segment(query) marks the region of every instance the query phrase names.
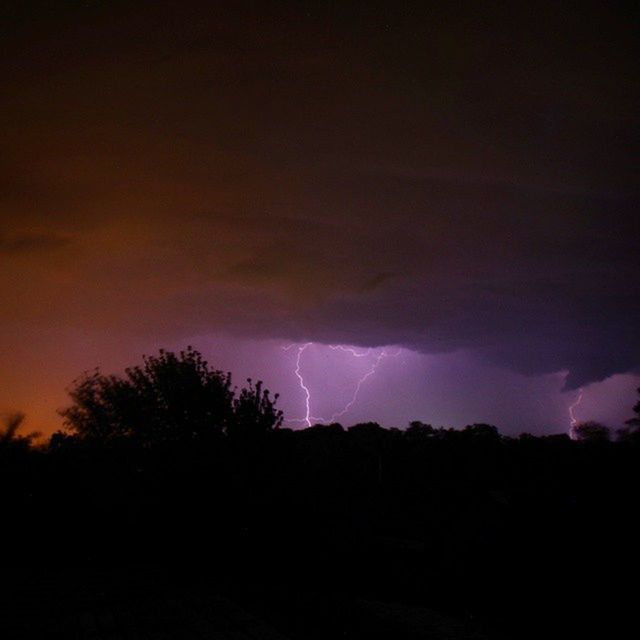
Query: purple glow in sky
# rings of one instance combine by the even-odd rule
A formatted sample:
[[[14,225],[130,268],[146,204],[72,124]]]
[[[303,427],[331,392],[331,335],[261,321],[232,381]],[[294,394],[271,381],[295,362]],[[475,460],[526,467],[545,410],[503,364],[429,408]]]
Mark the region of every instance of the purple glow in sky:
[[[636,82],[637,37],[634,13],[611,2],[572,8],[505,3],[461,11],[450,3],[418,3],[410,10],[390,5],[381,10],[329,2],[308,11],[298,3],[237,3],[211,11],[211,2],[69,3],[67,11],[23,11],[21,3],[3,3],[6,47],[0,62],[6,98],[0,105],[3,137],[0,173],[0,410],[25,410],[28,427],[49,433],[61,424],[54,410],[68,402],[63,388],[84,370],[119,371],[162,347],[175,350],[191,344],[242,384],[244,377],[262,378],[280,397],[289,424],[305,425],[315,418],[405,426],[410,419],[457,427],[483,420],[507,432],[568,432],[571,420],[597,419],[616,428],[630,417],[640,370],[640,253],[637,249]],[[387,344],[403,347],[397,358],[381,355]],[[582,402],[570,409],[582,387]]]
[[[270,389],[281,394],[279,404],[285,413],[285,426],[300,428],[310,424],[338,421],[345,425],[374,420],[386,426],[406,427],[411,420],[420,420],[438,426],[460,427],[475,422],[494,423],[504,434],[515,435],[524,432],[540,434],[569,433],[573,421],[598,420],[614,428],[621,427],[631,415],[640,378],[631,374],[617,375],[586,386],[579,392],[565,389],[566,371],[537,376],[527,376],[481,362],[472,355],[461,351],[450,354],[427,355],[396,346],[370,347],[347,345],[329,345],[307,342],[284,344],[278,341],[230,339],[226,337],[201,336],[190,340],[218,367],[232,370],[236,384],[242,384],[245,377],[262,378]]]
[[[314,343],[299,351],[307,342],[289,343],[284,340],[246,339],[219,333],[194,335],[181,341],[165,341],[159,344],[153,337],[130,339],[99,332],[53,330],[33,335],[30,341],[13,343],[11,376],[14,390],[10,402],[4,402],[1,409],[26,410],[27,428],[48,433],[62,425],[55,411],[69,402],[64,389],[82,372],[98,366],[105,372],[122,372],[126,366],[140,362],[143,353],[152,354],[161,346],[171,350],[179,350],[190,344],[202,352],[214,368],[232,372],[234,383],[241,386],[247,377],[262,379],[271,391],[280,393],[279,406],[285,413],[286,425],[297,429],[306,425],[306,395],[295,372],[298,355],[302,355],[299,369],[311,398],[309,417],[329,419],[344,411],[337,419],[346,426],[366,421],[403,428],[414,419],[440,426],[462,427],[475,421],[495,424],[504,434],[535,433],[570,433],[571,410],[576,421],[596,420],[617,429],[631,416],[640,377],[632,374],[615,375],[583,387],[582,401],[576,404],[578,390],[565,390],[566,370],[544,375],[527,376],[496,365],[489,365],[465,351],[431,355],[393,346],[375,347]]]
[[[376,349],[369,348],[358,351],[355,347],[343,345],[327,345],[338,357],[337,363],[333,357],[330,365],[337,371],[344,367],[343,357],[368,360],[367,369],[363,372],[354,372],[355,378],[351,395],[347,402],[327,417],[320,417],[313,414],[311,408],[314,404],[315,396],[305,382],[305,375],[302,369],[302,362],[303,354],[311,347],[318,347],[326,352],[326,345],[318,345],[308,342],[301,345],[292,344],[282,348],[286,351],[293,350],[296,354],[294,373],[298,379],[304,398],[304,415],[300,418],[287,418],[285,422],[310,426],[314,423],[333,423],[347,416],[358,399],[362,385],[377,371],[383,358],[390,357],[398,357],[401,353],[400,348],[392,352],[384,348]],[[329,401],[340,397],[339,390],[334,389],[329,396]]]

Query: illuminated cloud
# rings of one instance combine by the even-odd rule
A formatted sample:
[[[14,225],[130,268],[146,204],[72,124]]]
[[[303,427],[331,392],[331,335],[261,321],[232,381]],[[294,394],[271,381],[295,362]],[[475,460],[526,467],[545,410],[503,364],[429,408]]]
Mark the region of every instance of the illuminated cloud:
[[[635,74],[631,20],[606,6],[574,17],[556,8],[545,16],[552,35],[542,34],[526,10],[485,19],[447,9],[361,13],[298,5],[258,14],[230,6],[213,13],[208,3],[140,3],[112,7],[97,3],[48,14],[13,8],[6,16],[8,53],[0,63],[3,78],[0,234],[2,351],[11,370],[25,353],[19,342],[53,355],[54,350],[33,336],[51,335],[70,370],[81,362],[77,341],[89,340],[97,360],[109,360],[107,348],[123,355],[209,333],[249,339],[381,347],[392,343],[422,354],[464,354],[480,363],[538,377],[567,370],[569,390],[640,366],[640,294],[636,181],[631,161],[635,104],[629,84]],[[521,24],[517,32],[499,26]],[[5,390],[18,383],[3,379]]]

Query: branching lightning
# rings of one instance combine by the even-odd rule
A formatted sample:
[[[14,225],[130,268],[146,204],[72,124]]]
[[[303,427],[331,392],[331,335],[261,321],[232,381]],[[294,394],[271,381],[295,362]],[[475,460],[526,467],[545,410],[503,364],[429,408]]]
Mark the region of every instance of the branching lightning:
[[[356,401],[362,384],[371,376],[375,373],[383,357],[387,355],[384,350],[378,354],[371,367],[358,381],[351,399],[350,400],[341,411],[333,413],[328,422],[333,422],[338,418],[346,414],[351,408]],[[363,354],[359,355],[353,351],[352,352],[355,357],[363,357]]]
[[[338,350],[352,354],[355,357],[359,358],[368,356],[371,353],[372,349],[368,348],[362,353],[358,353],[355,349],[351,347],[347,347],[343,345],[328,345],[333,350]]]
[[[305,401],[305,415],[301,418],[288,419],[289,422],[303,423],[307,426],[311,426],[312,422],[321,423],[331,423],[343,416],[350,410],[357,400],[361,388],[365,381],[376,372],[383,358],[391,356],[396,357],[402,352],[398,349],[397,353],[389,353],[384,349],[377,354],[369,370],[360,377],[357,382],[351,398],[342,409],[333,413],[330,418],[316,417],[312,415],[311,410],[312,401],[311,392],[304,379],[301,369],[301,361],[303,352],[314,343],[309,342],[301,345],[292,344],[282,348],[287,351],[295,347],[297,351],[294,373],[298,379],[299,385],[303,392]],[[328,345],[333,350],[338,350],[349,354],[356,358],[364,358],[370,356],[373,351],[371,347],[361,352],[352,347],[341,345]]]

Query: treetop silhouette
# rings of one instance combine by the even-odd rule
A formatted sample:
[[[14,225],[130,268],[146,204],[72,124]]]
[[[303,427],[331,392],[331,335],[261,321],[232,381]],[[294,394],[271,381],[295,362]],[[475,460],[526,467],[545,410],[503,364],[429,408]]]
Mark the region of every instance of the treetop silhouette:
[[[267,432],[280,426],[283,413],[275,407],[278,395],[272,397],[259,380],[255,384],[249,379],[249,388],[243,388],[237,395],[230,374],[211,368],[198,351],[189,347],[178,354],[161,349],[158,356],[145,356],[142,365],[126,368],[124,376],[104,375],[97,369],[76,380],[69,392],[73,403],[61,411],[67,431],[75,438],[103,442],[116,441],[124,439],[146,446],[167,443],[203,441],[225,435],[249,436]]]

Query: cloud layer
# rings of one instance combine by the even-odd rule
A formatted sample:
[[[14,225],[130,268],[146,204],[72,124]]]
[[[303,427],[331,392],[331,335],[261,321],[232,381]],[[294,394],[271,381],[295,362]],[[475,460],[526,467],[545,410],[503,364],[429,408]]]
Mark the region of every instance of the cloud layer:
[[[426,354],[467,351],[479,360],[531,375],[568,370],[571,388],[640,366],[640,301],[636,176],[633,171],[635,103],[634,40],[629,17],[614,7],[582,8],[579,15],[554,5],[467,13],[425,6],[390,11],[375,4],[328,9],[310,2],[262,10],[178,3],[70,4],[49,14],[27,4],[4,16],[10,55],[3,57],[3,152],[0,161],[0,259],[4,352],[15,353],[14,342],[43,331],[112,333],[127,341],[168,341],[213,331],[247,337],[366,345],[398,344]]]

